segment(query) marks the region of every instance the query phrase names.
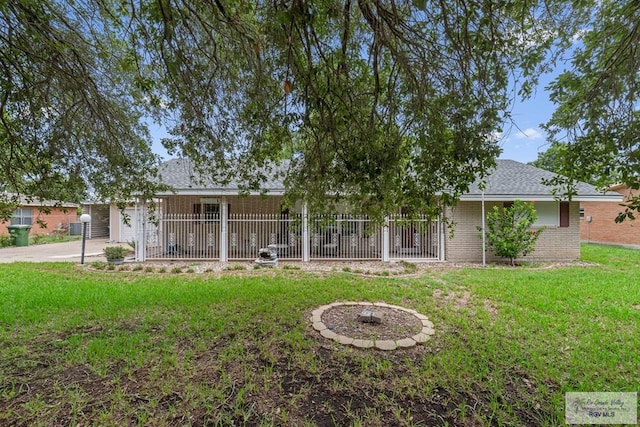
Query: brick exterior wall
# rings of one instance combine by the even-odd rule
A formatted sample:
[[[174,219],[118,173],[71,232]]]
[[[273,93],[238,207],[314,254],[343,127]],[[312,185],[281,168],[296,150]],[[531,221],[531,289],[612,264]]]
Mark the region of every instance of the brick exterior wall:
[[[482,246],[481,233],[476,228],[482,224],[482,207],[481,202],[466,202],[462,201],[455,209],[447,211],[447,217],[454,222],[454,234],[452,240],[448,233],[445,239],[446,254],[445,259],[452,262],[482,262]],[[571,202],[569,210],[569,227],[551,227],[547,226],[537,242],[535,251],[521,259],[525,261],[540,261],[573,260],[580,258],[580,237],[579,202]],[[496,257],[494,251],[489,249],[486,256],[487,262],[502,261],[504,259]],[[485,209],[487,213],[496,205],[501,206],[503,202],[485,202]]]
[[[23,209],[32,209],[32,227],[30,231],[30,235],[42,234],[47,235],[52,233],[56,228],[58,224],[62,224],[67,230],[69,226],[68,224],[72,222],[78,222],[76,208],[71,207],[67,208],[52,207],[50,213],[43,213],[35,206],[22,206]],[[7,227],[11,225],[10,221],[6,222],[0,222],[0,235],[5,235],[9,233]],[[44,227],[39,224],[38,219],[47,224]]]
[[[621,212],[625,209],[618,203],[612,202],[584,202],[580,204],[584,211],[584,216],[580,222],[580,237],[582,241],[602,243],[640,245],[640,223],[638,220],[632,221],[627,220],[619,224],[615,223],[615,219],[619,212]],[[627,188],[622,188],[613,190],[625,196],[625,201],[629,197],[632,191]],[[591,222],[587,222],[587,217],[591,217]]]

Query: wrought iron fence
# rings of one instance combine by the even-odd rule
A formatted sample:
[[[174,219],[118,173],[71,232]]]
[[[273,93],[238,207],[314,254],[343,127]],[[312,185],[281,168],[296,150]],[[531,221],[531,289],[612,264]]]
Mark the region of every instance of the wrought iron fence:
[[[308,219],[308,240],[303,242],[303,217],[299,214],[231,214],[223,225],[219,215],[187,214],[164,214],[159,219],[157,226],[148,226],[146,232],[146,259],[199,259],[218,260],[222,255],[221,241],[224,224],[226,227],[226,255],[228,260],[249,260],[257,258],[259,248],[275,245],[280,259],[302,260],[306,248],[310,260],[321,260],[325,259],[346,260],[413,259],[436,260],[441,258],[440,250],[442,243],[440,222],[426,218],[412,219],[400,216],[390,218],[388,222],[388,257],[384,256],[384,238],[385,228],[363,216],[349,215],[316,216]]]
[[[221,223],[219,215],[187,214],[165,214],[160,216],[157,228],[147,231],[147,249],[146,254],[148,259],[220,259],[220,241]]]
[[[390,242],[389,255],[389,259],[410,259],[433,260],[439,260],[441,256],[440,249],[442,244],[441,227],[440,221],[430,219],[426,217],[418,218],[411,218],[400,215],[390,218],[389,223],[389,238]]]
[[[228,256],[229,260],[257,259],[259,248],[265,248],[269,245],[275,245],[279,259],[302,260],[301,229],[301,216],[296,214],[291,215],[279,214],[231,214],[228,220]]]
[[[334,215],[330,216],[317,216],[309,219],[310,251],[310,259],[340,259],[359,260],[382,259],[382,227],[376,225],[366,217],[353,215]]]

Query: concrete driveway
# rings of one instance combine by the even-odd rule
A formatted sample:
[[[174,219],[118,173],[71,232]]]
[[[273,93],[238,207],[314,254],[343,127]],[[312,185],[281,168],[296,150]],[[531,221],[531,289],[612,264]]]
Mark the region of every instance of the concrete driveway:
[[[77,241],[33,245],[22,247],[12,247],[0,248],[0,263],[7,263],[16,261],[37,262],[80,262],[81,258],[82,240]],[[103,255],[103,251],[104,247],[117,245],[100,238],[86,240],[85,251],[85,263],[97,260],[106,261]]]

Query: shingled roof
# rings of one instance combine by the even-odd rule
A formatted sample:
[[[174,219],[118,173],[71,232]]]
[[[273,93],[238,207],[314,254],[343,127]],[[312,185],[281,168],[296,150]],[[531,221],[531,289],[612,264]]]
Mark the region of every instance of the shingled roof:
[[[542,201],[547,200],[554,200],[552,193],[553,187],[542,184],[542,180],[553,178],[556,174],[536,167],[511,160],[498,159],[496,168],[485,178],[486,185],[484,193],[485,200],[513,200],[518,199]],[[222,185],[209,178],[202,179],[195,171],[188,159],[173,159],[166,162],[161,166],[160,175],[163,183],[175,189],[178,194],[238,194],[240,187],[237,182],[231,182],[226,185]],[[599,200],[622,201],[620,194],[613,192],[604,193],[592,185],[585,183],[577,183],[578,194],[572,197],[576,201]],[[267,194],[282,194],[284,190],[284,175],[288,165],[288,161],[276,167],[273,167],[262,187]],[[469,192],[462,196],[460,200],[480,200],[482,196],[479,179],[470,186]]]
[[[219,183],[211,177],[204,177],[198,173],[192,165],[189,159],[181,158],[179,159],[172,159],[162,164],[160,168],[160,176],[163,183],[176,190],[177,194],[185,194],[198,193],[237,194],[242,189],[237,181],[232,181],[224,185]],[[271,167],[268,173],[263,172],[267,178],[262,185],[262,189],[270,194],[282,194],[284,191],[284,174],[288,166],[288,161],[279,165]]]
[[[543,184],[543,180],[554,178],[556,174],[537,167],[512,160],[504,160],[500,159],[496,161],[497,166],[485,179],[485,200],[510,200],[521,199],[541,201],[554,199],[552,192],[554,187]],[[573,196],[572,201],[589,201],[598,200],[621,201],[620,194],[613,192],[602,192],[592,185],[580,182],[576,184],[577,195]],[[477,180],[469,187],[469,192],[462,196],[460,200],[479,200],[482,196],[480,185],[481,180]]]

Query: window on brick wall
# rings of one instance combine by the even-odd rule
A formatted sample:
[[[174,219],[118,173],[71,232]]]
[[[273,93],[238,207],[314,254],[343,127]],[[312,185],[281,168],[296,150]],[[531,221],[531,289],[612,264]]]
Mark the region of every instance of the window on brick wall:
[[[569,227],[569,202],[544,201],[539,202],[535,202],[534,205],[538,218],[533,226],[536,227],[546,226],[551,227]],[[510,202],[503,202],[503,207],[507,208],[513,205],[513,202],[509,201]]]
[[[13,211],[13,215],[11,219],[11,225],[32,225],[33,219],[33,210],[30,208],[18,208]]]
[[[556,227],[560,225],[559,214],[559,207],[558,202],[535,202],[534,206],[537,214],[538,218],[534,226],[549,226]]]

